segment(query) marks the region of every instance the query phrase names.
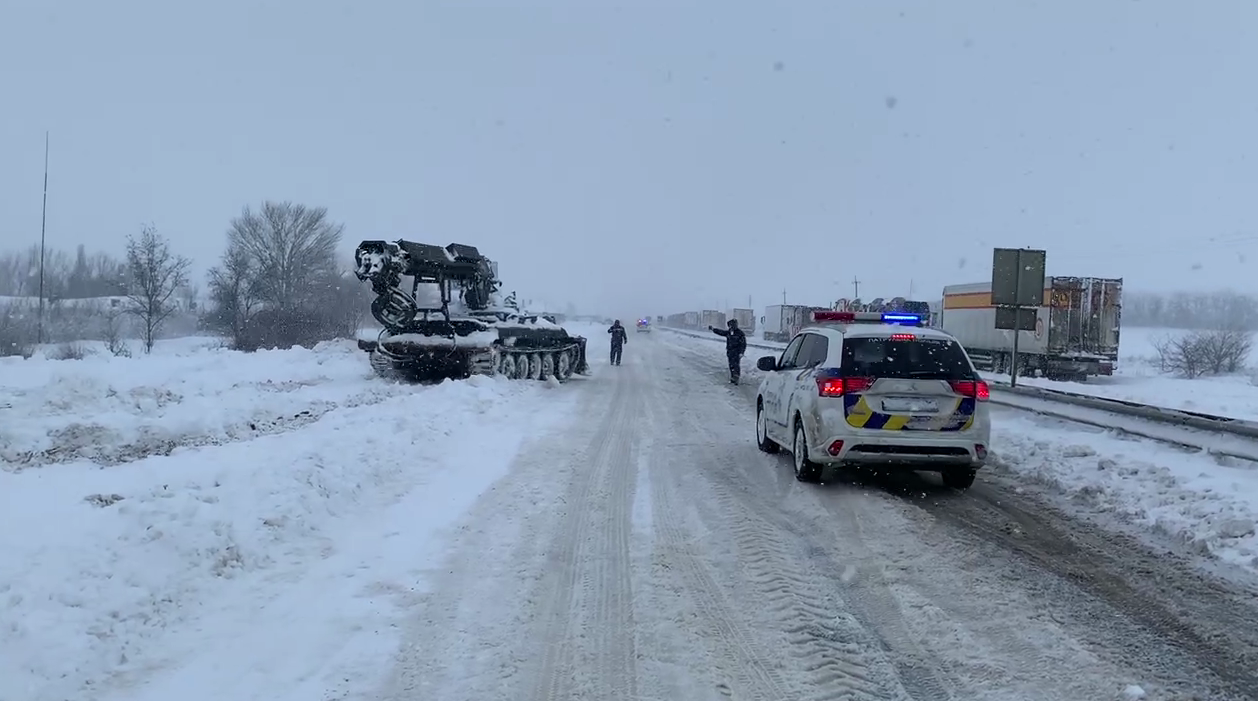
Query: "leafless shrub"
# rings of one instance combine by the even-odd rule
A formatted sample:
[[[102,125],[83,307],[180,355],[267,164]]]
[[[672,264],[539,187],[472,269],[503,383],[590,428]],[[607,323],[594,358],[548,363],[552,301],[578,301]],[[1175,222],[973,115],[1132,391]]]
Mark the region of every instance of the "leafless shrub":
[[[102,338],[108,351],[115,357],[131,357],[130,349],[124,337],[124,316],[125,312],[112,306],[102,312]]]
[[[1252,349],[1252,337],[1249,332],[1236,330],[1217,330],[1213,331],[1198,331],[1176,337],[1166,337],[1154,341],[1154,348],[1157,353],[1159,369],[1163,372],[1173,373],[1188,378],[1195,378],[1204,375],[1217,375],[1238,372],[1244,365]]]
[[[60,344],[53,352],[50,357],[54,360],[81,360],[91,354],[83,344],[75,342]]]

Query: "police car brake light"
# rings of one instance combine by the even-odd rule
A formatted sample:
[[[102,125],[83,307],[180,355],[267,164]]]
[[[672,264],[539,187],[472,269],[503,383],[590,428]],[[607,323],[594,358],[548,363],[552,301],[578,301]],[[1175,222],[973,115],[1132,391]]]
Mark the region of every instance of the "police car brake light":
[[[823,373],[816,378],[819,396],[826,397],[839,397],[845,394],[860,393],[868,390],[874,382],[874,378],[848,377],[838,377],[831,373]]]
[[[890,339],[894,341],[908,341],[915,340],[916,336],[914,334],[906,333],[894,333],[890,335]]]
[[[955,380],[950,382],[953,391],[965,397],[976,399],[978,401],[989,401],[990,397],[990,387],[985,381],[979,380]]]

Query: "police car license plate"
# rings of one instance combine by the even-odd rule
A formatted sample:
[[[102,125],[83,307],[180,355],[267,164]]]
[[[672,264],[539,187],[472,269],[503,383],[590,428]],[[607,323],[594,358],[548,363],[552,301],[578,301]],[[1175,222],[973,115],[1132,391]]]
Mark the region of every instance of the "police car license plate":
[[[934,400],[911,398],[888,398],[882,400],[882,407],[885,412],[891,412],[917,414],[934,413],[939,413],[938,405]]]

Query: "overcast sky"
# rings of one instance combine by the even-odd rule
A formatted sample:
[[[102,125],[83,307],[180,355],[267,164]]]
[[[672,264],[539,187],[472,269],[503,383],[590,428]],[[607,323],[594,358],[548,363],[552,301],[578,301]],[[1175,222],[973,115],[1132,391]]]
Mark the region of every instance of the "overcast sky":
[[[593,0],[478,2],[66,0],[0,0],[0,249],[39,241],[44,130],[52,131],[48,245],[121,251],[125,237],[150,221],[204,272],[221,253],[227,222],[246,204],[287,199],[324,207],[347,227],[346,256],[363,237],[469,243],[498,261],[506,286],[525,297],[625,315],[781,302],[825,304],[861,285],[861,297],[904,295],[935,300],[944,284],[989,280],[992,246],[1046,247],[1050,274],[1124,276],[1130,288],[1258,288],[1258,46],[1258,2],[1147,0],[752,2],[665,0],[613,3]]]

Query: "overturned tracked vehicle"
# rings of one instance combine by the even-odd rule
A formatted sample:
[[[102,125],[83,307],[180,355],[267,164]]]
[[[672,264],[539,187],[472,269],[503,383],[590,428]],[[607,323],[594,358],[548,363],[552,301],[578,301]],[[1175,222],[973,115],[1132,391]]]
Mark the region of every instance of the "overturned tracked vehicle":
[[[474,246],[454,244],[445,247],[399,240],[394,243],[383,241],[363,241],[356,250],[356,277],[371,284],[376,297],[371,306],[372,316],[384,327],[376,341],[359,340],[359,348],[369,353],[372,368],[383,377],[417,382],[466,378],[472,375],[502,375],[512,379],[567,380],[574,374],[588,374],[585,337],[574,336],[545,316],[523,314],[511,295],[503,306],[498,300],[499,282],[496,263],[482,256]],[[403,277],[413,277],[409,292],[403,289]]]

